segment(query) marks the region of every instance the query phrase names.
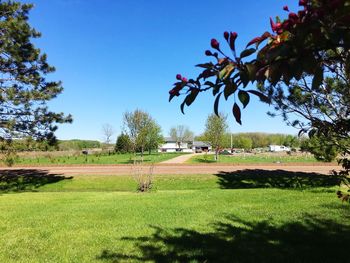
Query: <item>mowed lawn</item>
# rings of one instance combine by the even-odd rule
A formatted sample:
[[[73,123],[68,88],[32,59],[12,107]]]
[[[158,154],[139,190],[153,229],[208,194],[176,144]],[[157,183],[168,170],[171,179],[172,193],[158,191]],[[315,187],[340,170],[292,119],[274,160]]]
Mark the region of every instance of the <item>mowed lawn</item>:
[[[202,155],[196,156],[188,160],[187,163],[196,163],[194,164],[203,163],[219,163],[240,164],[244,164],[275,163],[314,163],[319,162],[313,156],[291,155],[283,155],[275,154],[277,155],[270,154],[272,155],[259,154],[253,155],[249,154],[245,155],[241,154],[233,155],[219,155],[219,159],[220,160],[216,161],[213,154]]]
[[[134,159],[138,160],[142,159],[140,154],[135,155],[131,154],[116,154],[94,154],[84,155],[80,154],[75,156],[55,156],[51,155],[34,157],[30,156],[21,156],[16,160],[15,165],[19,166],[24,165],[31,165],[35,166],[46,165],[69,165],[102,164],[133,164]],[[142,160],[146,163],[157,163],[171,159],[184,154],[182,153],[153,153],[151,154],[145,153]]]
[[[135,183],[130,176],[77,176],[70,178],[58,175],[48,176],[44,174],[27,176],[26,180],[20,176],[7,175],[7,184],[3,182],[0,187],[3,191],[0,195],[0,262],[200,262],[279,262],[283,260],[290,262],[349,262],[350,222],[350,210],[349,205],[341,203],[336,197],[338,178],[314,174],[283,172],[256,172],[252,170],[245,173],[223,173],[215,175],[158,175],[154,177],[154,189],[149,193],[137,193]],[[25,192],[15,192],[20,189]]]

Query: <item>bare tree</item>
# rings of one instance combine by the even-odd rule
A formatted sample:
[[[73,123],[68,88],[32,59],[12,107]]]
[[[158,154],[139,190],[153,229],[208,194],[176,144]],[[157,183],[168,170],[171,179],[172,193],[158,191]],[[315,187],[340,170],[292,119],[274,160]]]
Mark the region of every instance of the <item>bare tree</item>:
[[[187,126],[183,125],[178,125],[176,126],[171,128],[169,134],[176,142],[176,145],[177,143],[179,150],[181,147],[181,145],[183,142],[193,140],[193,132],[191,132]]]
[[[115,130],[112,125],[111,125],[107,123],[102,126],[102,131],[104,136],[104,140],[106,144],[110,144],[111,142],[111,137],[114,135],[115,131]]]

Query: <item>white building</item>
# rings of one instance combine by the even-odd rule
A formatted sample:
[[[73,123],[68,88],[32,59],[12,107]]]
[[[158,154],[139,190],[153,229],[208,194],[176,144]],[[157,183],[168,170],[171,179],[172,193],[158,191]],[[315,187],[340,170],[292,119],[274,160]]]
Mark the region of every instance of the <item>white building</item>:
[[[269,145],[269,151],[272,152],[286,152],[291,151],[290,147],[278,145]]]
[[[208,153],[211,149],[211,146],[208,144],[204,142],[198,141],[192,141],[182,142],[179,147],[175,140],[169,137],[165,138],[165,143],[159,147],[158,152],[183,152],[188,153],[199,152],[208,151]]]
[[[193,152],[192,147],[192,141],[180,143],[180,148],[177,142],[173,139],[169,137],[168,137],[166,138],[165,139],[165,143],[159,147],[158,152],[187,152],[191,153]]]

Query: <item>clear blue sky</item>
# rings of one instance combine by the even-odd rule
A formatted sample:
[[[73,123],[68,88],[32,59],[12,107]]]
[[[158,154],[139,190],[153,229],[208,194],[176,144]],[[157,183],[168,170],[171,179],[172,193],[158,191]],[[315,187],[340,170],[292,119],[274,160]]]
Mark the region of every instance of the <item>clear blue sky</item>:
[[[235,31],[239,33],[238,46],[240,48],[251,39],[269,29],[269,16],[286,15],[282,8],[286,4],[293,10],[297,10],[297,1],[257,0],[236,1],[232,0],[213,1],[209,0],[178,0],[174,1],[146,0],[123,1],[119,0],[25,0],[36,5],[30,14],[30,22],[38,31],[42,32],[42,38],[35,42],[48,56],[48,62],[58,69],[50,78],[63,81],[65,90],[60,96],[49,104],[51,109],[73,114],[74,123],[60,126],[56,136],[61,139],[81,138],[102,140],[103,136],[101,128],[104,123],[108,123],[115,127],[117,134],[121,131],[123,111],[139,108],[148,111],[162,127],[165,136],[173,125],[186,124],[197,134],[202,133],[206,118],[213,110],[213,98],[210,93],[202,94],[192,106],[186,109],[186,114],[182,115],[179,108],[182,98],[174,99],[173,103],[168,103],[168,92],[175,80],[175,74],[180,73],[187,77],[195,76],[198,72],[194,65],[209,60],[204,55],[204,51],[210,47],[210,38],[216,38],[221,41],[224,30]],[[231,132],[259,131],[297,134],[296,130],[285,125],[281,118],[271,118],[267,116],[268,106],[254,100],[243,112],[243,126],[236,124],[231,114],[232,101],[221,103],[220,110],[229,114]]]

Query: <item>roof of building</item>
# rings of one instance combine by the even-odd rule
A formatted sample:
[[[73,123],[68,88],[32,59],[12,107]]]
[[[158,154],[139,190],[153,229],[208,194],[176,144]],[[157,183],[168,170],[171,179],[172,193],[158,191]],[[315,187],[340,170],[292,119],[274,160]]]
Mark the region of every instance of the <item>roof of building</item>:
[[[201,141],[195,141],[189,140],[184,143],[193,143],[193,146],[198,147],[208,147],[212,146],[208,143]],[[165,137],[164,140],[166,142],[176,142],[176,140],[171,137]]]
[[[193,146],[198,147],[209,147],[212,146],[208,143],[201,141],[194,141],[193,144]]]

